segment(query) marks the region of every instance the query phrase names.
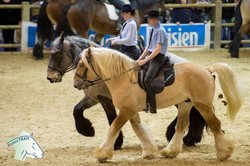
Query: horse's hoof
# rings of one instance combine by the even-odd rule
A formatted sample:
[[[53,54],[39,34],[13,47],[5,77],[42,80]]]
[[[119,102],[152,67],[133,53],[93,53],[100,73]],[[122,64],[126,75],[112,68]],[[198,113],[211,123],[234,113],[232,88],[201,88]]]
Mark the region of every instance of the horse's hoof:
[[[153,159],[157,156],[156,155],[155,153],[151,154],[142,154],[142,158],[145,159]]]
[[[183,141],[186,146],[195,146],[195,141],[190,137],[184,137]]]
[[[233,152],[235,147],[234,145],[234,141],[228,138],[224,140],[223,139],[223,144],[221,143],[216,143],[216,147],[217,153],[216,152],[217,158],[218,160],[222,161],[227,160],[230,156],[231,158],[231,156]],[[217,145],[220,144],[222,145]]]
[[[111,153],[113,152],[106,152],[102,149],[98,147],[99,148],[97,148],[93,151],[93,155],[97,158],[97,161],[101,163],[105,163],[107,160],[108,159],[112,159],[113,154]]]
[[[232,52],[231,53],[231,58],[239,58],[239,52],[234,51]]]
[[[174,150],[170,150],[166,148],[161,151],[161,155],[165,157],[166,158],[170,158],[171,159],[176,157],[180,152],[179,150],[173,151]]]

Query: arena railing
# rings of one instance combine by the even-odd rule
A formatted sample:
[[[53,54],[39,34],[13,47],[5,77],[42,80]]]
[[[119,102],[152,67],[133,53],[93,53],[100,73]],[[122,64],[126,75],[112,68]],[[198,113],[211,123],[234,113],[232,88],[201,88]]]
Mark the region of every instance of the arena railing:
[[[213,18],[211,24],[211,32],[214,37],[214,38],[211,42],[212,47],[210,48],[216,49],[220,49],[220,45],[223,44],[227,44],[231,41],[229,40],[221,40],[221,31],[222,27],[230,27],[234,26],[234,23],[222,23],[222,8],[225,7],[235,7],[237,3],[228,3],[226,4],[221,2],[221,0],[215,0],[214,3],[210,4],[165,4],[166,9],[167,8],[214,8]],[[3,9],[22,9],[22,21],[30,21],[30,9],[35,8],[40,8],[40,5],[30,4],[27,2],[22,2],[22,4],[18,5],[0,5],[0,10]],[[21,25],[0,25],[0,29],[22,29]],[[19,43],[17,44],[0,44],[0,48],[20,48],[21,44]],[[242,40],[242,43],[250,43],[250,40]]]
[[[168,8],[214,8],[213,17],[211,21],[211,33],[214,38],[210,43],[211,43],[213,49],[219,49],[221,48],[221,44],[228,44],[232,41],[230,40],[221,40],[221,35],[222,27],[233,27],[234,25],[234,23],[222,23],[222,8],[227,7],[234,7],[238,4],[236,3],[222,3],[222,1],[220,0],[213,0],[215,1],[211,4],[170,4],[165,4],[165,7]],[[243,40],[240,42],[245,43],[250,43],[250,40]]]

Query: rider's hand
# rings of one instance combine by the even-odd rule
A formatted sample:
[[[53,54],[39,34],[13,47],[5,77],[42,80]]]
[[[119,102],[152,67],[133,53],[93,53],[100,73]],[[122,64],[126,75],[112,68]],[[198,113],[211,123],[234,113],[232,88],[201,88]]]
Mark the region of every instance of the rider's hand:
[[[105,43],[108,44],[111,40],[110,39],[106,39]]]
[[[138,60],[137,62],[139,66],[141,66],[147,63],[147,60],[145,59],[141,60]]]

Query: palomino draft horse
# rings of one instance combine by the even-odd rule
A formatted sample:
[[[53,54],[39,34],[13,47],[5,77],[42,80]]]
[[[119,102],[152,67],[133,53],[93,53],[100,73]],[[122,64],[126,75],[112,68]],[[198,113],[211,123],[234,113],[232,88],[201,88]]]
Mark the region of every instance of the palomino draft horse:
[[[178,103],[178,117],[176,131],[173,137],[165,149],[161,150],[161,155],[167,158],[174,158],[181,152],[182,146],[182,139],[184,132],[187,128],[189,123],[189,110],[194,105],[204,118],[208,125],[214,135],[216,151],[218,160],[227,160],[232,154],[234,149],[234,145],[232,140],[226,137],[221,128],[221,122],[215,115],[213,111],[213,101],[215,90],[215,82],[212,73],[216,72],[219,78],[221,87],[228,102],[227,114],[230,119],[234,119],[242,104],[243,98],[239,91],[233,71],[230,66],[224,63],[214,64],[205,69],[195,64],[190,62],[174,65],[176,75],[174,83],[166,87],[161,93],[156,95],[157,108],[165,108]],[[122,126],[129,120],[135,132],[141,143],[143,158],[154,158],[158,150],[151,136],[142,125],[138,113],[144,109],[146,104],[146,92],[140,88],[137,82],[137,76],[136,65],[134,61],[125,55],[115,50],[104,48],[96,48],[92,47],[83,51],[74,76],[74,86],[80,90],[87,82],[94,82],[101,79],[105,82],[112,96],[113,102],[116,108],[119,109],[119,114],[111,125],[107,136],[104,141],[93,153],[99,162],[104,162],[108,159],[112,159],[113,146],[115,141]],[[192,102],[184,102],[189,100]]]
[[[239,56],[239,49],[241,41],[242,38],[244,34],[247,34],[250,38],[250,17],[249,13],[250,5],[250,1],[248,0],[240,0],[238,6],[235,8],[239,8],[241,10],[235,10],[241,13],[236,13],[236,21],[235,26],[238,26],[238,24],[236,23],[240,22],[240,26],[239,29],[235,35],[233,39],[229,45],[229,51],[231,55],[232,58],[238,58]]]
[[[85,0],[83,1],[78,1],[70,7],[67,14],[67,18],[70,26],[74,32],[79,34],[84,37],[87,38],[87,31],[90,29],[96,30],[94,31],[97,32],[94,42],[99,43],[105,34],[117,35],[120,31],[116,29],[116,20],[112,20],[110,19],[106,8],[103,2],[102,1],[90,0]],[[164,1],[162,0],[137,0],[135,1],[131,1],[131,3],[135,8],[137,12],[135,19],[137,23],[138,28],[139,28],[144,19],[145,14],[146,14],[149,9],[155,6],[159,9],[159,7],[164,8]]]
[[[83,50],[91,45],[98,47],[100,46],[96,44],[79,36],[66,36],[62,35],[56,38],[52,44],[51,55],[49,59],[49,63],[47,73],[47,79],[52,83],[61,82],[64,74],[77,66],[78,62],[80,58],[80,54]],[[85,95],[81,101],[74,107],[74,114],[75,124],[77,131],[81,134],[85,136],[94,136],[95,131],[90,121],[84,117],[84,110],[93,106],[98,102],[102,104],[110,125],[116,116],[116,112],[112,102],[112,99],[110,93],[107,88],[103,83],[102,85],[95,85],[101,88],[90,88],[84,90]],[[192,146],[201,141],[203,130],[205,124],[204,120],[198,112],[193,106],[190,113],[190,124],[189,129],[187,134],[183,140],[184,144],[188,146]],[[177,119],[177,118],[168,126],[166,134],[167,140],[170,141],[175,132],[175,128]],[[122,134],[120,134],[115,145],[114,149],[119,149],[122,145]],[[108,98],[100,97],[102,96],[108,96]]]

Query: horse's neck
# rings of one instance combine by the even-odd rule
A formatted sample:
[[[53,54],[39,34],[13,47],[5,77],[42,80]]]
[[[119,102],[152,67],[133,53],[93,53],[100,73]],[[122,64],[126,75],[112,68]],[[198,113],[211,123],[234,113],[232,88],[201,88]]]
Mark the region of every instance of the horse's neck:
[[[70,54],[72,57],[71,56],[72,59],[71,64],[75,67],[77,67],[77,65],[80,59],[80,55],[84,48],[79,42],[76,46],[75,44],[74,47],[70,49]]]

